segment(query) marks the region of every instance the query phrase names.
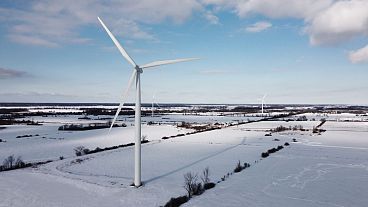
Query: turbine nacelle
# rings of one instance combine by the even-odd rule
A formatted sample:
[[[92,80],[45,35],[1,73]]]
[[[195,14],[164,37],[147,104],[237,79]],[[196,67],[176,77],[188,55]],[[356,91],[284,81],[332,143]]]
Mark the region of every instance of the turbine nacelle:
[[[136,73],[143,73],[143,69],[141,68],[137,65],[137,67],[136,65],[134,69],[138,72]]]

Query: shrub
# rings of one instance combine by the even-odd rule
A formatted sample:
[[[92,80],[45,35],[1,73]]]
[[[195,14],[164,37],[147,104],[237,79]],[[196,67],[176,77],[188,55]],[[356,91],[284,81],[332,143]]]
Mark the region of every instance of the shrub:
[[[147,135],[143,135],[141,138],[141,142],[146,142],[147,140]]]
[[[284,146],[288,146],[291,145],[287,142],[285,142]]]
[[[261,156],[263,157],[261,158],[265,158],[269,156],[269,153],[267,152],[262,152]]]
[[[276,129],[271,129],[271,131],[276,132],[280,132],[285,131],[290,129],[286,127],[285,127],[281,125],[275,128]]]
[[[240,161],[241,160],[239,160],[234,170],[234,173],[237,173],[243,170],[243,166],[241,166]]]
[[[209,182],[210,183],[205,183],[203,187],[205,191],[206,190],[216,187],[215,186],[217,185],[215,183]]]
[[[318,128],[319,127],[313,127],[313,131],[311,132],[320,134],[321,132],[325,132],[326,130]]]
[[[293,142],[297,142],[297,141],[294,137],[292,140]]]
[[[62,156],[60,156],[59,159],[62,160],[65,158]]]
[[[163,206],[166,207],[178,207],[183,204],[187,202],[190,199],[186,196],[182,196],[175,198],[171,198],[170,201],[169,201]]]
[[[295,131],[297,130],[304,131],[305,131],[305,130],[302,125],[296,125],[291,129]]]
[[[204,192],[204,188],[203,188],[201,183],[196,183],[196,185],[194,185],[193,191],[193,195],[200,195]]]
[[[90,150],[88,148],[84,148],[86,149],[83,149],[83,154],[89,154]]]
[[[92,151],[96,152],[100,152],[104,150],[98,147],[97,147]]]
[[[76,156],[80,156],[85,154],[84,151],[86,148],[83,146],[79,146],[75,148],[74,149]]]
[[[3,142],[2,138],[1,140],[0,138],[0,142]]]
[[[277,150],[279,150],[283,149],[283,146],[279,145],[277,148]]]
[[[277,152],[277,149],[275,148],[271,148],[273,149],[269,149],[267,152],[270,154]]]
[[[266,136],[272,136],[272,134],[271,133],[267,133],[267,134],[264,135]]]
[[[142,140],[141,142],[142,144],[147,143],[150,141],[146,139],[147,140]]]
[[[209,168],[210,167],[206,167],[203,171],[201,177],[201,179],[204,185],[205,185],[210,182],[209,175],[210,175]]]

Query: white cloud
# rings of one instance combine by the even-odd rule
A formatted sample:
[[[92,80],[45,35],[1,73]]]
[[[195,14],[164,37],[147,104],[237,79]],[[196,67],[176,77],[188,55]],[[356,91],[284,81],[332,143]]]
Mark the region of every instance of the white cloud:
[[[275,18],[284,18],[288,17],[295,18],[308,18],[314,15],[323,9],[327,8],[335,0],[271,0],[248,0],[244,1],[234,0],[202,0],[203,3],[209,5],[215,5],[221,7],[225,9],[229,9],[236,13],[240,17],[246,17],[252,14],[261,14],[268,17]]]
[[[254,33],[263,31],[268,29],[273,26],[272,25],[270,22],[260,21],[262,22],[257,22],[245,28],[245,29],[247,32],[251,32]]]
[[[352,63],[368,63],[368,45],[366,45],[366,46],[362,48],[355,51],[351,51],[349,54],[349,58]]]
[[[337,2],[327,9],[321,12],[315,16],[306,30],[310,37],[310,41],[312,45],[334,44],[346,41],[358,36],[368,35],[368,1],[358,0],[352,0],[348,1],[341,1]]]
[[[327,7],[331,4],[332,0],[296,0],[298,1],[292,0],[271,0],[273,1],[265,0],[251,0],[247,1],[241,1],[237,6],[236,10],[237,14],[241,17],[245,17],[253,13],[256,13],[264,15],[268,17],[275,18],[288,18],[286,17],[295,18],[303,18],[307,19],[313,16],[321,10]]]
[[[202,0],[203,4],[214,5],[218,8],[225,10],[230,10],[235,13],[241,18],[245,18],[251,15],[262,15],[271,18],[294,18],[303,20],[305,24],[304,32],[309,36],[311,45],[331,45],[346,42],[358,37],[362,37],[367,38],[368,34],[368,0],[271,0],[247,0],[243,1],[237,0]],[[350,53],[350,58],[352,62],[364,62],[359,59],[364,59],[364,48]],[[251,32],[254,29],[250,28]]]
[[[219,18],[215,15],[212,13],[214,12],[206,11],[204,15],[205,19],[207,19],[208,20],[210,24],[216,25],[220,24]]]
[[[114,22],[112,22],[111,28],[113,33],[124,37],[128,37],[136,39],[140,39],[151,40],[155,39],[153,35],[148,32],[142,30],[136,22],[129,20],[125,19],[121,19]]]
[[[97,16],[101,16],[105,21],[107,25],[113,25],[118,35],[128,38],[139,39],[154,39],[153,35],[141,26],[147,24],[156,24],[165,21],[170,21],[176,24],[183,22],[192,16],[193,11],[202,10],[202,5],[195,0],[167,1],[169,0],[135,0],[113,1],[95,0],[85,1],[65,0],[61,1],[55,0],[39,0],[29,2],[29,7],[20,9],[16,8],[0,8],[0,21],[9,23],[9,32],[7,35],[11,40],[18,43],[53,47],[68,43],[84,43],[89,41],[88,38],[80,36],[80,29],[85,26],[98,25]]]
[[[49,41],[43,38],[38,37],[35,35],[33,36],[25,34],[13,34],[15,33],[8,35],[9,39],[15,42],[32,45],[35,45],[49,47],[57,47],[58,45],[57,43]]]
[[[339,43],[347,41],[358,36],[368,36],[368,1],[364,0],[280,0],[249,0],[245,1],[231,0],[226,1],[222,0],[203,0],[204,4],[216,5],[226,9],[230,9],[240,17],[245,18],[253,14],[259,14],[271,18],[295,18],[304,20],[306,34],[308,34],[312,45],[322,45]]]
[[[150,29],[148,25],[169,22],[176,24],[181,23],[192,17],[194,12],[200,12],[202,16],[212,24],[220,24],[220,19],[213,12],[229,11],[241,18],[247,18],[253,15],[261,15],[272,19],[277,18],[294,18],[304,20],[305,32],[308,36],[312,45],[330,45],[348,41],[357,37],[368,37],[368,0],[362,0],[154,0],[133,0],[115,1],[93,0],[85,1],[65,0],[61,1],[55,0],[34,0],[28,2],[26,8],[0,8],[0,22],[5,22],[9,30],[7,35],[13,42],[50,47],[56,47],[64,44],[89,42],[90,38],[81,36],[80,31],[83,27],[99,24],[95,16],[100,15],[117,36],[121,36],[127,40],[134,39],[156,40],[155,36]],[[245,29],[249,32],[258,32],[273,26],[266,23],[258,23]]]

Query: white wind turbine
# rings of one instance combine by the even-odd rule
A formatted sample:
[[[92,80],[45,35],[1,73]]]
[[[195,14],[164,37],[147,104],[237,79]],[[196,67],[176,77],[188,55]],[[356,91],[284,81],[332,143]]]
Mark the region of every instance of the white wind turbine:
[[[156,102],[155,101],[155,93],[153,96],[151,108],[151,117],[154,117],[154,107],[155,103],[159,108],[161,106]]]
[[[264,107],[265,99],[267,95],[268,94],[264,94],[264,95],[261,100],[262,101],[261,106],[261,113],[263,117],[264,115]]]
[[[116,113],[110,127],[110,132],[124,104],[125,99],[132,85],[133,81],[135,81],[136,91],[135,116],[135,153],[134,151],[135,157],[135,170],[134,185],[137,187],[141,186],[141,89],[140,76],[143,71],[143,69],[150,68],[162,65],[170,64],[187,61],[195,60],[199,58],[195,58],[179,59],[173,60],[155,61],[141,66],[137,65],[134,61],[128,54],[118,41],[106,26],[102,20],[98,17],[99,21],[110,37],[122,55],[134,68],[126,89],[123,94],[122,98]]]

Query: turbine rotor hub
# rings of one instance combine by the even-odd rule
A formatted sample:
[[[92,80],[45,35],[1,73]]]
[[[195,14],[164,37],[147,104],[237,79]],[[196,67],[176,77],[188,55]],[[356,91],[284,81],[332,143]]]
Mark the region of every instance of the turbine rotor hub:
[[[139,73],[143,73],[143,69],[141,68],[137,65],[136,67],[135,65],[135,70]]]

